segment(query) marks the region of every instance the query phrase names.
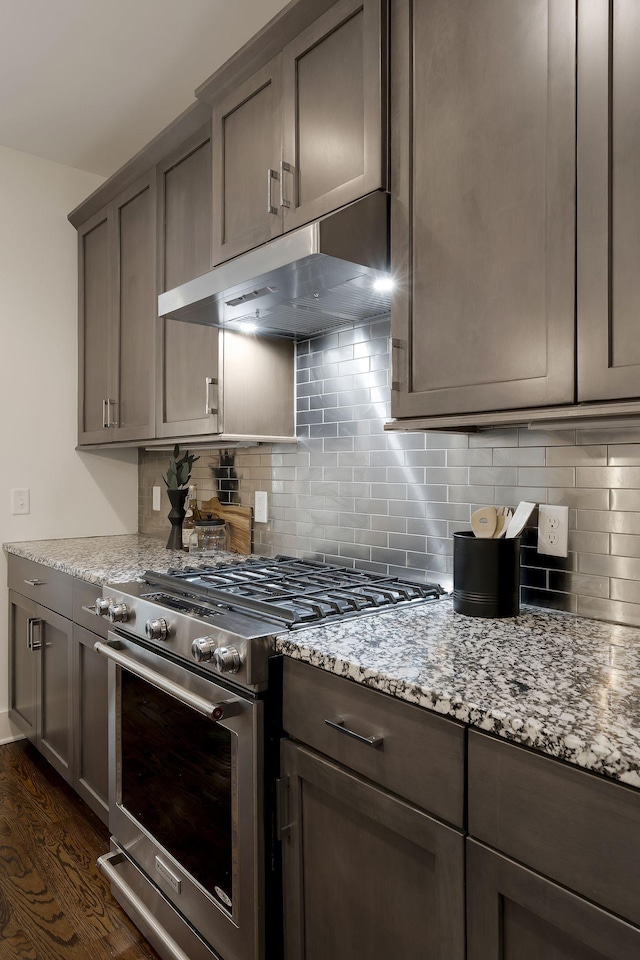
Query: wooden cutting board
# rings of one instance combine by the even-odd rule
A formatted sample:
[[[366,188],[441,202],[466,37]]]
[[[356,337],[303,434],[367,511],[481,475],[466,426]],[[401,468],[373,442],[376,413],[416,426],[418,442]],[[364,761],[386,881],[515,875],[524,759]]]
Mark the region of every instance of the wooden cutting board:
[[[202,518],[209,514],[216,518],[224,520],[230,535],[230,544],[229,549],[240,554],[250,554],[252,550],[253,512],[251,507],[232,504],[221,504],[217,497],[197,504],[199,513]]]

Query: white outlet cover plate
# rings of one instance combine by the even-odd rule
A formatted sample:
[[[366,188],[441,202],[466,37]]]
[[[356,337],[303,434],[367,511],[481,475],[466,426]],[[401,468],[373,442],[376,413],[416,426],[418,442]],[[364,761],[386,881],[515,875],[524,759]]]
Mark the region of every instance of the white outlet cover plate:
[[[538,538],[537,549],[540,554],[562,557],[568,557],[568,537],[569,511],[568,506],[540,504],[538,518]]]
[[[155,511],[159,511],[161,508],[161,487],[156,485],[152,487],[152,509]]]
[[[255,522],[266,523],[268,520],[268,495],[266,491],[255,491],[254,516]]]

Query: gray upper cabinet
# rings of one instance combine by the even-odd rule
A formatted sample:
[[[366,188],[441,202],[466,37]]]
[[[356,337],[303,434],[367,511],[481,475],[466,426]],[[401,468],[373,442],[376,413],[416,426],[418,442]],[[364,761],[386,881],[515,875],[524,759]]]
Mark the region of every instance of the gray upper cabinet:
[[[428,3],[392,0],[391,42],[392,269],[399,282],[392,309],[393,353],[392,415],[401,419],[572,403],[574,398],[575,41],[576,0],[531,0],[525,4],[502,0],[432,0]]]
[[[158,292],[170,289],[205,273],[211,266],[211,145],[210,130],[208,126],[191,137],[157,167],[158,221]],[[218,330],[159,317],[156,346],[157,378],[156,405],[156,437],[171,437],[212,433],[217,430],[217,415],[204,410],[212,408],[206,393],[218,376]]]
[[[154,436],[154,344],[157,309],[155,270],[155,182],[152,174],[137,181],[79,229],[79,444],[148,439]]]
[[[386,185],[386,94],[386,59],[383,38],[386,43],[386,4],[378,0],[340,0],[323,16],[284,48],[282,56],[283,112],[283,138],[282,165],[279,171],[285,230],[292,229]]]
[[[214,265],[265,242],[282,232],[282,212],[278,192],[278,182],[282,135],[282,120],[280,82],[280,59],[279,55],[214,108],[212,126],[214,137],[213,164],[213,240],[212,261]]]
[[[640,78],[640,8],[635,0],[581,0],[578,9],[578,129],[577,152],[578,169],[577,218],[578,247],[577,270],[578,346],[578,400],[587,401],[640,397],[640,339],[638,335],[638,303],[640,299],[640,273],[637,268],[640,251],[640,197],[637,172],[640,159],[640,128],[637,121]]]
[[[213,258],[214,265],[387,185],[386,128],[386,6],[383,0],[340,0],[281,49],[280,53],[213,106]]]

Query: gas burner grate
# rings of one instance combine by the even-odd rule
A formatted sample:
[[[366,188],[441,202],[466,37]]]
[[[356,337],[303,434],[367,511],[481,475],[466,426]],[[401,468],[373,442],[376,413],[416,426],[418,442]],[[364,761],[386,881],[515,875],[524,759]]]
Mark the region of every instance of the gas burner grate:
[[[273,559],[254,558],[241,563],[223,566],[204,565],[171,572],[166,575],[147,572],[144,577],[150,585],[161,586],[165,594],[174,592],[181,599],[172,601],[175,609],[182,609],[181,603],[194,610],[199,600],[204,603],[264,616],[281,621],[289,627],[355,615],[395,605],[436,600],[445,592],[438,584],[425,584],[316,561],[279,556]]]

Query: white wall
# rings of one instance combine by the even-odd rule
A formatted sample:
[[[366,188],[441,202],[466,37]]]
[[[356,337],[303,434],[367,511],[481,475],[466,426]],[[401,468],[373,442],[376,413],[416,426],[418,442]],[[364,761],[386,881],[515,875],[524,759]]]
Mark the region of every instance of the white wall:
[[[67,221],[67,213],[103,182],[100,177],[0,146],[0,461],[0,542],[126,533],[137,531],[137,450],[112,454],[76,452],[77,356],[77,272],[76,231]],[[0,555],[0,743],[6,730],[7,690],[7,631],[6,558]],[[9,491],[17,487],[31,488],[31,515],[12,516]]]

